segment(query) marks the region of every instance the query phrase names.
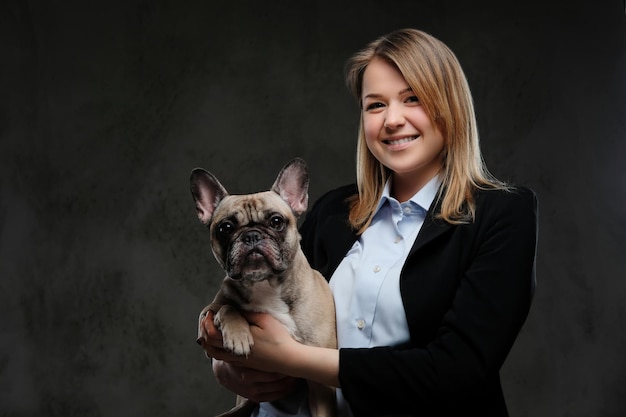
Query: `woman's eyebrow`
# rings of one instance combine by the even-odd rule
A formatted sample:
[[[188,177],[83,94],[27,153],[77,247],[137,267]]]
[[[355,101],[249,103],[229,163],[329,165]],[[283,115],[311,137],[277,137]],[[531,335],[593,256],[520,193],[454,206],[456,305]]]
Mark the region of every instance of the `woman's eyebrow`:
[[[365,96],[364,94],[363,99],[372,98],[381,98],[382,96],[382,94],[372,93],[366,95]]]
[[[371,93],[366,95],[364,95],[362,99],[373,98],[375,99],[380,98],[384,96],[381,94],[375,93]],[[408,87],[398,92],[398,95],[402,95],[408,93],[413,93],[413,91],[411,87]]]

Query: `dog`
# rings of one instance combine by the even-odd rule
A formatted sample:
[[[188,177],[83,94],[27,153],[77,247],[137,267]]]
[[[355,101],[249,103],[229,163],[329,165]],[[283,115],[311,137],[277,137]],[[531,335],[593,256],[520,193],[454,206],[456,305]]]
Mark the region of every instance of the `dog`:
[[[214,175],[201,168],[191,170],[190,185],[199,220],[209,228],[212,253],[227,274],[212,302],[200,312],[198,336],[203,337],[202,321],[209,311],[214,312],[214,324],[222,332],[224,348],[238,355],[248,356],[254,343],[248,323],[242,315],[242,311],[269,313],[279,320],[299,342],[309,345],[333,348],[337,347],[334,301],[329,285],[323,276],[311,267],[300,247],[300,237],[296,219],[307,210],[309,180],[307,164],[302,158],[294,158],[282,168],[270,190],[246,195],[230,195]],[[309,408],[313,417],[333,417],[336,412],[335,389],[307,380]],[[238,396],[235,407],[219,416],[249,416],[257,404]]]

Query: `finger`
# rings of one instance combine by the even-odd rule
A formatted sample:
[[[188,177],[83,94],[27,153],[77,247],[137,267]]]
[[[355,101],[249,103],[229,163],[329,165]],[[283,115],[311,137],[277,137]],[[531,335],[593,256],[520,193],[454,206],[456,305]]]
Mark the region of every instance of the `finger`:
[[[207,340],[209,333],[206,326],[207,318],[210,317],[212,324],[213,320],[213,313],[209,310],[206,307],[200,314],[198,322],[198,330],[197,343],[201,345],[201,340]]]
[[[241,366],[245,366],[247,362],[246,358],[235,354],[221,348],[216,348],[212,346],[208,346],[205,350],[206,356],[234,365]]]
[[[201,320],[199,327],[199,333],[198,344],[201,339],[214,346],[221,348],[223,341],[221,332],[217,328],[214,323],[214,312],[210,311]]]
[[[203,339],[199,339],[199,344],[203,349],[207,358],[209,358],[228,361],[228,360],[232,360],[233,355],[228,352],[224,350],[222,346],[215,346],[207,341]]]

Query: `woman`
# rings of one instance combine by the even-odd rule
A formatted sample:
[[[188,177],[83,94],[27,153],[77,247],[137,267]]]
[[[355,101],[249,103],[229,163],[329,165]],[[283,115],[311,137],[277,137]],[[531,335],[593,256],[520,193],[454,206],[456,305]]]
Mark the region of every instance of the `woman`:
[[[210,319],[203,322],[212,339],[201,341],[206,353],[214,359],[214,371],[220,382],[237,393],[261,401],[277,399],[290,389],[296,378],[310,379],[337,387],[341,415],[453,415],[508,416],[498,373],[528,314],[534,290],[537,229],[537,202],[531,189],[504,184],[488,174],[480,152],[473,105],[467,81],[454,54],[442,42],[419,30],[403,29],[383,36],[352,57],[348,64],[347,81],[362,109],[357,155],[357,184],[330,191],[315,203],[302,226],[302,246],[313,267],[328,277],[335,298],[339,349],[326,349],[301,345],[293,340],[274,318],[261,314],[250,314],[255,344],[249,359],[236,358],[221,349],[221,340]]]

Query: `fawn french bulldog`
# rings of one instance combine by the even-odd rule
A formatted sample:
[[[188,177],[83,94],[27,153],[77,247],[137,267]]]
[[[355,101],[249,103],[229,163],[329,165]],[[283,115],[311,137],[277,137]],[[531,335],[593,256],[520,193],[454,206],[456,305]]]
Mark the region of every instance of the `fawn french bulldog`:
[[[334,302],[328,283],[318,271],[312,269],[300,247],[300,237],[297,226],[297,218],[306,211],[308,204],[308,169],[304,160],[295,158],[283,167],[270,190],[246,195],[229,195],[214,175],[200,168],[193,169],[190,179],[191,191],[201,223],[209,228],[211,247],[214,255],[226,274],[219,290],[210,304],[200,312],[199,324],[209,311],[214,312],[214,324],[222,332],[224,348],[238,355],[249,355],[254,344],[248,323],[240,312],[245,311],[269,313],[281,322],[297,340],[305,344],[326,347],[336,347],[336,334]],[[308,407],[313,417],[329,417],[335,414],[335,393],[333,388],[308,381]],[[221,416],[248,416],[258,404],[238,396],[236,406]],[[203,328],[199,325],[199,338],[205,337]]]

